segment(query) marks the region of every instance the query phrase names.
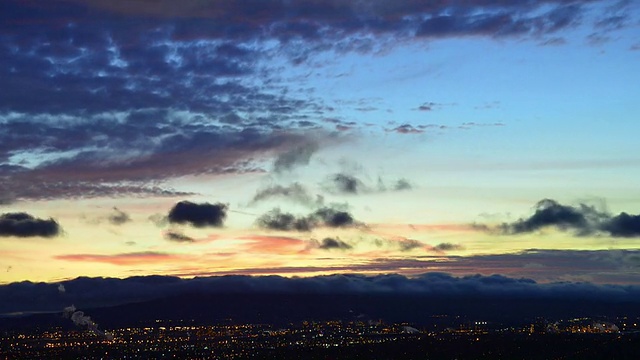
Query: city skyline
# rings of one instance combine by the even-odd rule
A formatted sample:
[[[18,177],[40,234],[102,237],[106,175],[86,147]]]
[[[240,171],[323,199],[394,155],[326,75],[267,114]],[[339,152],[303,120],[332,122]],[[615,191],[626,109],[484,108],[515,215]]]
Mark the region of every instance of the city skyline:
[[[640,108],[640,5],[632,1],[395,1],[180,1],[139,1],[57,0],[44,2],[9,0],[0,5],[0,76],[3,80],[0,101],[0,285],[23,281],[58,283],[81,277],[260,275],[311,276],[351,273],[416,275],[438,271],[456,277],[499,274],[499,279],[532,279],[541,284],[560,282],[621,285],[615,289],[636,289],[640,282],[640,188],[640,158],[636,155]]]

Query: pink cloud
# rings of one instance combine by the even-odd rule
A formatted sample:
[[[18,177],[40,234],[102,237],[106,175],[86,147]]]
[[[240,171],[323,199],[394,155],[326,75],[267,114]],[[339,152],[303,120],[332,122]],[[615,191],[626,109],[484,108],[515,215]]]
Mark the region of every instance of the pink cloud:
[[[154,252],[135,252],[133,253],[124,253],[108,255],[96,254],[74,254],[53,256],[56,259],[61,260],[81,262],[93,262],[106,263],[116,265],[132,265],[156,263],[163,263],[189,260],[191,257],[183,255]]]

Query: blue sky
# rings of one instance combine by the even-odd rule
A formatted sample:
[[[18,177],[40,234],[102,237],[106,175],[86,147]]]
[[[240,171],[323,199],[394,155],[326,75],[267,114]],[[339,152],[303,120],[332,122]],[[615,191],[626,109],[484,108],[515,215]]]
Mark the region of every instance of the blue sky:
[[[38,2],[9,0],[0,5],[0,76],[5,80],[0,95],[0,238],[2,283],[24,280],[49,281],[85,276],[260,274],[309,275],[345,272],[416,274],[429,271],[530,277],[540,281],[638,282],[636,257],[640,232],[637,139],[640,110],[640,9],[634,1],[368,1],[197,1],[171,2],[80,0]],[[622,250],[625,260],[600,272],[602,258],[619,258]],[[574,260],[570,266],[554,266],[558,252]],[[187,213],[182,221],[170,215],[181,208]],[[536,266],[515,266],[534,256]],[[486,256],[496,256],[490,267],[485,263]]]

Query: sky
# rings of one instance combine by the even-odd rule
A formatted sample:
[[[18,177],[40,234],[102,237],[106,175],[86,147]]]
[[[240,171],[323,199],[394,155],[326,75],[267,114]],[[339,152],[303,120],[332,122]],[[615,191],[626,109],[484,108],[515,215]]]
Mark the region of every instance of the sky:
[[[397,1],[297,0],[223,1],[3,0],[0,9],[0,284],[28,281],[53,283],[83,277],[256,275],[311,276],[348,273],[417,275],[434,271],[456,277],[478,274],[531,279],[541,283],[578,282],[598,284],[640,285],[640,160],[637,142],[640,124],[640,2],[612,0],[469,0]]]

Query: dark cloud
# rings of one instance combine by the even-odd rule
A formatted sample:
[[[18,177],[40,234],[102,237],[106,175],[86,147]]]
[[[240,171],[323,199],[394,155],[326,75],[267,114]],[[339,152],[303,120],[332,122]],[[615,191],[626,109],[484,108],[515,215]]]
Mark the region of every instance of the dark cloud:
[[[104,0],[76,1],[70,2],[51,1],[52,5],[21,4],[17,1],[9,1],[7,12],[15,17],[19,10],[28,11],[31,17],[44,21],[52,21],[63,16],[71,20],[78,19],[87,13],[87,6],[95,7],[116,20],[125,16],[159,20],[171,18],[184,20],[176,24],[176,37],[191,39],[227,36],[236,40],[264,36],[278,39],[285,44],[298,40],[321,42],[323,35],[333,41],[365,31],[376,34],[395,33],[406,36],[418,27],[418,36],[440,36],[475,35],[498,36],[558,31],[573,24],[584,11],[583,7],[590,1],[570,2],[558,0],[522,1],[472,1],[456,4],[446,1],[419,2],[407,0],[396,1],[391,5],[384,1],[373,1],[364,3],[337,1],[327,1],[319,3],[304,1],[261,1],[248,4],[244,2],[204,3],[194,0],[184,0],[179,7],[169,0],[157,1],[151,7],[141,2],[125,5]],[[542,5],[546,11],[540,12]],[[101,11],[93,11],[94,16]],[[8,24],[16,24],[15,19]]]
[[[314,240],[313,242],[313,246],[319,249],[326,250],[337,249],[341,250],[345,250],[352,249],[352,246],[345,242],[339,239],[335,238],[325,238],[320,241]]]
[[[349,212],[335,209],[328,207],[324,207],[315,211],[312,216],[321,219],[325,226],[332,227],[347,227],[356,225],[357,223]]]
[[[0,192],[4,196],[0,201],[7,204],[23,200],[48,200],[62,198],[73,198],[116,197],[126,195],[137,197],[146,197],[150,196],[163,197],[182,197],[196,194],[190,192],[178,191],[155,184],[150,180],[151,184],[144,180],[122,182],[114,178],[103,182],[96,178],[97,174],[78,173],[76,178],[65,172],[69,169],[65,168],[60,170],[51,168],[47,169],[52,171],[31,170],[15,175],[0,175]],[[100,172],[106,170],[97,168],[85,170]],[[87,180],[78,180],[78,178],[87,176]],[[142,172],[144,168],[139,168]]]
[[[148,196],[184,196],[188,194],[162,185],[164,180],[189,174],[234,173],[261,171],[250,159],[267,151],[285,149],[305,140],[303,135],[278,131],[269,123],[259,126],[233,127],[217,124],[214,119],[194,113],[177,114],[152,111],[141,119],[136,119],[133,113],[123,113],[121,118],[115,115],[59,116],[47,115],[32,117],[23,114],[10,119],[3,125],[7,130],[0,133],[0,162],[11,153],[14,157],[37,161],[29,166],[17,169],[8,165],[0,169],[0,194],[9,200],[109,196],[125,194]],[[38,163],[34,154],[42,154],[43,146],[51,155],[51,161]]]
[[[258,171],[250,160],[257,154],[261,155],[266,151],[280,153],[298,145],[306,136],[298,133],[300,120],[320,108],[308,97],[303,100],[283,94],[284,87],[262,75],[271,85],[253,84],[256,69],[257,47],[233,41],[223,34],[204,32],[206,45],[196,39],[179,37],[182,27],[179,20],[133,19],[92,11],[91,24],[86,21],[86,5],[52,0],[51,6],[12,1],[3,3],[0,49],[0,57],[5,65],[0,70],[0,77],[11,92],[0,92],[0,120],[4,130],[0,134],[0,193],[10,201],[26,199],[109,196],[125,194],[148,196],[180,196],[180,192],[163,187],[162,181],[173,177],[196,174]]]
[[[48,220],[37,218],[27,213],[20,212],[16,213],[3,213],[0,217],[0,236],[27,237],[54,237],[60,234],[62,230],[58,223],[53,218],[46,219]]]
[[[444,268],[459,274],[472,273],[492,274],[498,273],[513,277],[531,277],[543,282],[566,281],[590,281],[600,283],[637,283],[640,278],[640,252],[636,250],[555,250],[529,249],[518,253],[468,256],[448,256],[447,260],[440,258],[439,263]]]
[[[389,132],[393,132],[401,134],[420,134],[425,132],[425,130],[421,128],[415,127],[412,125],[408,124],[404,124],[386,131]]]
[[[194,239],[179,232],[173,231],[169,231],[164,234],[165,239],[174,242],[183,242],[181,243],[188,242],[192,242],[196,241]]]
[[[9,59],[19,57],[32,70],[62,78],[80,95],[82,87],[89,85],[95,90],[76,100],[65,99],[63,94],[54,92],[49,101],[87,103],[93,106],[100,105],[99,93],[113,91],[104,101],[116,101],[125,104],[135,101],[145,101],[156,105],[165,105],[174,96],[181,103],[196,106],[198,101],[212,101],[205,94],[188,90],[188,83],[206,84],[206,80],[191,75],[181,79],[176,74],[208,74],[207,79],[236,77],[257,72],[253,62],[258,50],[248,44],[269,40],[278,40],[294,62],[309,57],[310,53],[330,49],[341,51],[374,51],[377,45],[366,40],[368,35],[411,38],[412,34],[432,37],[474,35],[496,36],[515,35],[535,35],[554,32],[572,25],[583,12],[583,7],[575,4],[567,6],[561,1],[544,1],[549,11],[540,14],[538,6],[544,2],[472,2],[452,8],[448,2],[429,2],[399,1],[393,5],[382,2],[355,3],[332,1],[322,3],[266,1],[251,4],[186,1],[179,7],[163,1],[148,7],[140,3],[134,6],[108,4],[104,1],[78,2],[49,1],[49,6],[10,0],[4,6],[3,31],[13,43],[29,45],[41,43],[34,53],[57,61],[36,61],[27,51],[7,52]],[[74,71],[56,71],[58,67],[68,70],[80,65],[93,67],[94,72],[81,77]],[[172,47],[172,43],[187,44],[197,41],[211,41],[211,46],[188,46]],[[33,85],[36,91],[44,91],[47,78],[41,75]],[[184,89],[198,97],[190,100],[177,89]],[[25,80],[19,72],[7,80],[17,82]],[[160,88],[158,81],[168,86],[164,92],[151,91]],[[75,59],[74,64],[65,64],[64,59]],[[126,96],[132,94],[142,95],[135,100]],[[172,85],[167,76],[179,80]],[[21,99],[25,94],[15,94],[16,99]],[[94,21],[87,25],[88,15]],[[309,45],[300,46],[301,39]],[[159,79],[152,76],[167,74]]]
[[[424,247],[424,244],[419,241],[412,239],[402,239],[398,241],[398,243],[401,251],[409,251],[417,248]]]
[[[548,227],[553,227],[563,231],[574,231],[577,236],[604,234],[614,237],[640,237],[640,215],[631,215],[624,212],[614,216],[604,211],[600,211],[593,206],[582,204],[575,206],[563,205],[554,200],[544,199],[536,205],[534,214],[527,218],[522,218],[512,223],[505,223],[500,226],[501,232],[509,234],[518,234],[535,232]],[[491,230],[490,226],[483,228]],[[484,227],[480,224],[479,229]]]
[[[366,184],[360,177],[346,173],[337,173],[329,176],[321,185],[322,189],[327,192],[333,194],[345,194],[352,195],[391,191],[398,191],[409,190],[413,188],[412,184],[406,179],[402,178],[395,181],[390,186],[380,177],[377,178],[377,183],[375,186],[372,184]]]
[[[445,251],[460,250],[464,248],[462,245],[450,243],[441,243],[437,245],[433,248],[439,251]]]
[[[570,29],[584,19],[593,2],[550,0],[528,1],[472,1],[453,4],[448,1],[329,1],[215,1],[183,0],[180,5],[168,0],[155,1],[153,6],[141,1],[73,0],[28,1],[4,0],[0,6],[0,77],[6,91],[0,91],[0,201],[7,203],[15,200],[128,195],[149,196],[185,196],[181,191],[164,187],[166,180],[185,175],[263,171],[258,164],[265,153],[279,154],[272,167],[278,173],[308,163],[316,149],[325,145],[322,131],[357,129],[361,124],[339,120],[333,124],[323,121],[333,109],[311,93],[296,90],[278,67],[263,59],[281,58],[293,65],[312,62],[322,53],[333,56],[351,52],[374,54],[401,42],[447,37],[477,36],[542,40],[560,38],[562,30]],[[605,32],[633,25],[624,6],[613,6],[595,21],[596,39],[608,38]],[[403,124],[390,130],[400,134],[423,133],[422,125]],[[360,102],[353,109],[370,110],[378,107],[379,103]],[[424,111],[437,105],[428,101],[421,107]]]
[[[446,106],[454,106],[458,104],[454,103],[440,103],[429,101],[430,102],[425,102],[416,108],[413,108],[413,110],[424,111],[432,111],[440,109]]]
[[[576,207],[563,205],[554,200],[548,199],[544,199],[539,202],[536,205],[534,214],[527,218],[521,219],[513,223],[503,224],[502,228],[504,232],[514,234],[535,232],[546,227],[552,226],[564,230],[576,230],[581,234],[588,234],[596,231],[596,224],[602,219],[606,217],[606,215],[596,210],[594,207],[582,204]]]
[[[312,156],[318,149],[318,144],[314,143],[307,143],[289,150],[279,155],[274,162],[273,168],[276,173],[280,173],[284,171],[288,171],[294,168],[294,167],[308,165]]]
[[[266,75],[257,59],[275,54],[265,43],[276,40],[279,44],[278,51],[288,55],[293,64],[307,61],[317,52],[373,52],[397,39],[471,35],[495,37],[513,36],[534,37],[557,33],[578,23],[588,3],[565,2],[558,0],[515,2],[475,1],[453,6],[447,1],[431,2],[399,1],[393,5],[380,1],[366,3],[333,1],[319,3],[304,1],[263,1],[249,5],[239,2],[206,2],[186,0],[178,7],[163,0],[151,6],[140,3],[134,5],[109,4],[105,1],[73,1],[51,0],[46,5],[14,0],[3,2],[1,58],[6,66],[2,69],[4,84],[14,90],[0,95],[0,108],[8,111],[61,113],[74,112],[102,112],[146,108],[205,110],[223,115],[237,108],[243,112],[256,113],[259,107],[282,116],[311,103],[280,94],[275,75],[265,79],[268,86],[255,86],[246,78]],[[598,22],[625,26],[617,12]]]
[[[317,225],[316,219],[311,216],[307,217],[297,217],[293,214],[281,212],[279,208],[275,208],[259,217],[256,222],[258,226],[267,229],[285,231],[309,231]]]
[[[332,193],[343,194],[357,194],[367,190],[363,182],[355,176],[343,173],[340,173],[329,176],[323,185],[326,190]]]
[[[399,191],[405,190],[409,190],[413,188],[413,186],[408,180],[404,179],[400,179],[398,180],[397,180],[393,187],[394,190]]]
[[[35,283],[27,281],[0,286],[0,313],[53,310],[57,311],[70,302],[83,307],[102,306],[197,292],[216,294],[292,293],[311,294],[420,294],[425,295],[475,297],[492,296],[503,299],[544,299],[605,300],[613,302],[629,301],[637,303],[640,298],[640,287],[633,285],[601,285],[585,282],[563,282],[538,283],[528,278],[514,278],[498,275],[485,276],[477,275],[457,277],[442,273],[427,273],[408,277],[395,274],[370,276],[349,274],[310,277],[252,276],[231,275],[227,276],[184,278],[165,276],[148,276],[123,279],[83,277],[62,282],[66,290],[64,298],[58,296],[58,283]]]
[[[403,178],[399,179],[392,183],[392,184],[389,188],[384,180],[380,177],[378,177],[377,192],[394,191],[399,191],[410,190],[414,187],[408,180]]]
[[[108,216],[108,220],[111,224],[116,225],[121,225],[130,221],[131,221],[131,219],[129,215],[116,207],[113,208],[113,212],[112,214]]]
[[[249,204],[254,204],[274,198],[282,198],[307,206],[321,206],[323,202],[323,198],[320,196],[312,197],[304,186],[296,182],[287,186],[279,185],[274,185],[258,190]]]
[[[618,237],[640,237],[640,215],[630,215],[624,212],[623,212],[618,215],[611,218],[604,222],[601,226],[601,230],[608,232],[611,236]]]
[[[361,225],[361,223],[357,222],[349,212],[329,207],[322,207],[307,216],[298,216],[288,213],[284,213],[278,208],[273,209],[257,219],[256,224],[260,227],[268,229],[286,231],[309,231],[317,227],[323,226],[337,228],[351,227]]]
[[[180,201],[169,212],[167,218],[170,223],[187,224],[197,227],[221,227],[227,215],[228,205],[220,203],[215,204],[205,203],[199,204],[186,201]]]
[[[437,104],[433,102],[425,102],[417,108],[417,110],[424,111],[432,111]]]

